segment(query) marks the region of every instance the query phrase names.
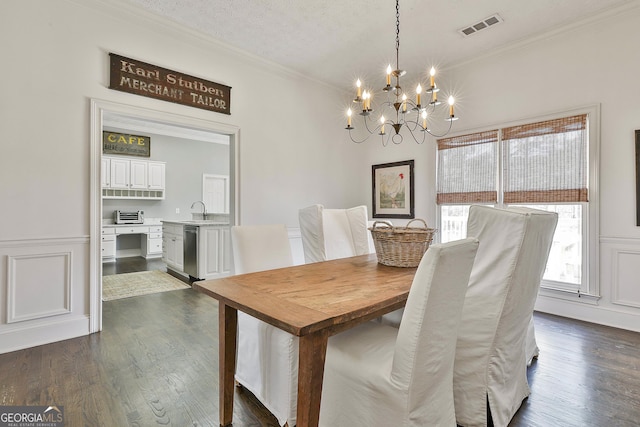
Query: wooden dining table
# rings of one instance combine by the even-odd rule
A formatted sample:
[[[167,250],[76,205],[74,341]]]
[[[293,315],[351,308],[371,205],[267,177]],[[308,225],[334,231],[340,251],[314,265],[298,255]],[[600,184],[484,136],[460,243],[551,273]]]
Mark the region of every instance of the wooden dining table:
[[[400,308],[405,305],[416,269],[385,266],[378,263],[375,253],[353,257],[227,277],[218,279],[195,282],[193,288],[219,300],[219,400],[220,426],[227,426],[232,424],[237,330],[237,309],[294,335],[299,337],[299,358],[297,412],[297,427],[318,427],[325,359],[328,340],[330,336]]]

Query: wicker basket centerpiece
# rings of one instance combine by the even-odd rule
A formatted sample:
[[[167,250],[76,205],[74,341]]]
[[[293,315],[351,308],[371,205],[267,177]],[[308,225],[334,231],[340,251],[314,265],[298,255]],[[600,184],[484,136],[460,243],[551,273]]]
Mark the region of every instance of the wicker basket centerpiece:
[[[375,221],[370,229],[372,235],[379,264],[397,267],[414,267],[418,266],[424,254],[428,248],[437,229],[429,228],[424,220],[420,219],[415,219],[410,221],[405,227],[396,227],[386,221]],[[415,221],[420,221],[425,227],[410,227],[410,224]]]

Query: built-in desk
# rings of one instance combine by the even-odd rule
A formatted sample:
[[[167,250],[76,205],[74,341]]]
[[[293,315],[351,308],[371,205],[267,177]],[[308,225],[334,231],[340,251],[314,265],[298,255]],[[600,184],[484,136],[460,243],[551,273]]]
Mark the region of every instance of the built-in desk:
[[[162,256],[162,225],[158,223],[150,224],[110,224],[102,226],[102,262],[114,262],[118,257],[137,256],[142,256],[146,258],[158,258]],[[118,236],[131,235],[135,234],[140,235],[140,249],[126,252],[118,252],[117,247],[117,240]]]

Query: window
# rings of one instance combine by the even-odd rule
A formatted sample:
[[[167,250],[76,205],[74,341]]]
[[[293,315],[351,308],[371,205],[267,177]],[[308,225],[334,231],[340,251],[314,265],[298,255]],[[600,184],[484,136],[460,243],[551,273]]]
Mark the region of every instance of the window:
[[[469,205],[478,203],[499,206],[525,206],[559,213],[558,222],[542,284],[543,288],[564,292],[597,295],[595,264],[597,248],[595,239],[597,226],[595,215],[596,205],[594,198],[595,179],[597,166],[597,133],[593,125],[599,111],[594,107],[583,112],[511,126],[438,140],[437,171],[437,203],[439,207],[439,220],[440,240],[444,242],[466,237],[466,223]]]
[[[493,130],[474,134],[438,140],[438,161],[437,204],[483,203],[497,203],[496,179],[497,173],[497,155],[498,130]]]

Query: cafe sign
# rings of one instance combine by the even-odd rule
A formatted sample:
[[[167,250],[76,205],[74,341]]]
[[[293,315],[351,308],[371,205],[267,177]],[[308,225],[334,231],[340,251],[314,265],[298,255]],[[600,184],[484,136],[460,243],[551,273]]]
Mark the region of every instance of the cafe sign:
[[[126,92],[216,112],[230,115],[230,93],[231,87],[167,69],[118,55],[110,52],[110,89]]]
[[[150,157],[150,137],[119,133],[115,132],[103,131],[103,154],[113,154],[137,156],[146,157]]]

